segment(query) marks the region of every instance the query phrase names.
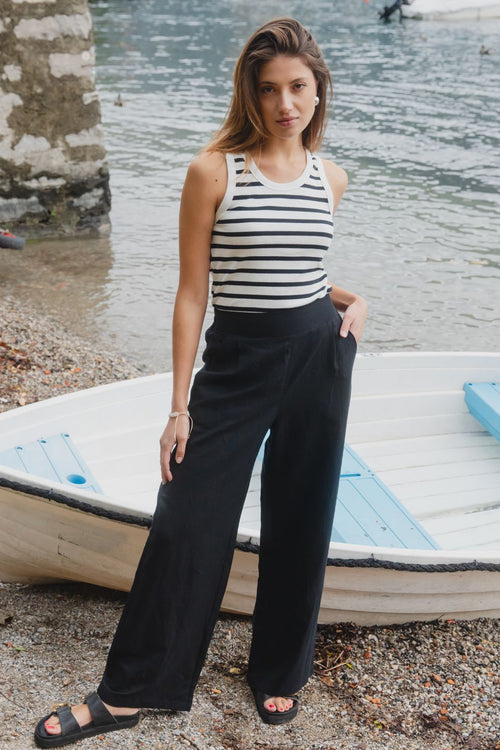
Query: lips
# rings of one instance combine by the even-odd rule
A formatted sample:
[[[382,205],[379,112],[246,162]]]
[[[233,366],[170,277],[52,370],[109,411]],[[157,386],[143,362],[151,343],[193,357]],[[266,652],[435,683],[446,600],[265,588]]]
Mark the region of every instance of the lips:
[[[297,120],[299,118],[293,117],[295,118],[284,118],[277,121],[278,125],[282,126],[283,127],[289,127],[294,124]]]

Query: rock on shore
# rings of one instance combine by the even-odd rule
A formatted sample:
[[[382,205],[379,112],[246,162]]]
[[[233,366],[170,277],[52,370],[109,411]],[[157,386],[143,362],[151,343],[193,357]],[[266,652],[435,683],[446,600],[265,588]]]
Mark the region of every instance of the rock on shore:
[[[251,634],[250,619],[223,614],[219,619],[190,714],[147,710],[138,728],[94,737],[81,744],[82,750],[188,750],[314,750],[500,750],[499,690],[500,621],[496,620],[452,621],[366,628],[347,624],[320,627],[318,634],[315,673],[301,693],[301,707],[296,722],[280,727],[265,726],[258,717],[244,677]],[[97,685],[125,596],[121,593],[85,585],[68,583],[48,586],[0,585],[0,750],[26,750],[33,747],[32,732],[37,719],[51,710],[54,702],[78,702]],[[116,353],[95,351],[94,345],[76,338],[51,319],[32,310],[19,310],[12,299],[0,301],[0,411],[76,389],[143,374],[137,366]],[[279,640],[279,631],[268,636]]]

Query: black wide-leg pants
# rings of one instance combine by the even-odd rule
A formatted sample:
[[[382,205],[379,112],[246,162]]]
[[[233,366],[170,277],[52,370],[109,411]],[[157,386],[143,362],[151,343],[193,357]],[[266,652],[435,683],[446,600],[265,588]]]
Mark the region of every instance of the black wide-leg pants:
[[[182,464],[173,463],[173,481],[161,486],[151,529],[110,652],[98,693],[108,705],[189,710],[221,603],[231,565],[239,520],[257,453],[268,430],[262,473],[259,579],[248,673],[249,685],[271,695],[288,695],[303,687],[312,672],[315,634],[338,485],[350,393],[350,380],[357,342],[350,333],[346,339],[339,337],[341,318],[327,296],[304,307],[256,314],[216,311],[214,323],[207,332],[203,368],[195,375],[189,408],[195,424]]]

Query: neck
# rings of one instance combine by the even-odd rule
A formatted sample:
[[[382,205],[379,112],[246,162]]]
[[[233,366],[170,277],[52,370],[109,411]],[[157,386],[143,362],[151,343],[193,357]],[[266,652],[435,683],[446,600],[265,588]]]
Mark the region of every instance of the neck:
[[[252,152],[252,156],[256,162],[262,159],[268,160],[271,159],[276,163],[293,163],[297,161],[303,161],[305,157],[305,149],[301,139],[294,140],[284,139],[274,139],[268,138],[261,147]]]

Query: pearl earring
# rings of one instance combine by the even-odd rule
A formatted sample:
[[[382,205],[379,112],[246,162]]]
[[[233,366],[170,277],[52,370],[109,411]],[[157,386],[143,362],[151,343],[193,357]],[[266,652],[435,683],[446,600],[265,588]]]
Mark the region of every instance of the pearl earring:
[[[318,105],[320,100],[318,96],[316,96],[314,100],[314,105],[316,106]]]

